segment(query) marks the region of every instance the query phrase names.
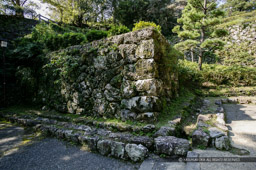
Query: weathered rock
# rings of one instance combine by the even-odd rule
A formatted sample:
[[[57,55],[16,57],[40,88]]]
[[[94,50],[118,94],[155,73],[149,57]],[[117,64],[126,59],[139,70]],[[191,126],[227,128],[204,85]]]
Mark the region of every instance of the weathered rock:
[[[198,121],[197,123],[197,127],[208,127],[211,126],[207,124],[202,121]]]
[[[217,100],[216,99],[215,104],[221,106],[222,104],[222,100]]]
[[[209,137],[210,139],[209,135],[202,130],[198,129],[200,130],[195,130],[192,135],[192,146],[195,147],[202,146],[207,147],[209,142]]]
[[[224,113],[218,113],[216,115],[217,117],[216,121],[218,124],[225,125],[226,124],[224,118],[225,117]]]
[[[198,114],[197,122],[201,121],[205,122],[210,120],[209,116],[208,115],[204,115],[200,114],[199,116]]]
[[[175,132],[175,128],[171,127],[162,126],[154,135],[155,137],[162,136],[173,136]]]
[[[97,148],[100,154],[105,156],[110,154],[111,152],[111,145],[112,141],[108,140],[100,140],[99,142],[98,140],[97,147]]]
[[[143,131],[147,133],[147,132],[151,132],[155,130],[156,126],[155,128],[155,125],[149,124],[145,126],[142,128]]]
[[[120,116],[123,121],[128,120],[136,120],[137,114],[129,110],[127,110],[123,109],[122,111],[121,109],[121,115]]]
[[[89,149],[92,151],[96,151],[97,149],[97,143],[99,139],[99,137],[95,136],[97,137],[83,136],[79,136],[78,138],[80,143],[82,143],[84,145],[88,146],[88,150]]]
[[[155,147],[155,152],[158,154],[175,155],[186,155],[189,149],[189,141],[185,139],[177,138],[173,136],[167,136],[165,137],[158,137],[154,139]]]
[[[125,159],[125,144],[121,142],[119,142],[113,141],[111,144],[111,156],[113,156],[117,158]]]
[[[148,152],[148,149],[142,145],[131,144],[127,144],[125,147],[125,151],[127,152],[128,156],[131,160],[135,162],[144,160],[147,156]]]
[[[146,148],[151,148],[151,147],[153,144],[153,139],[147,136],[133,136],[135,137],[131,137],[129,140],[130,143],[141,144],[144,146],[148,147]]]
[[[209,131],[210,137],[213,138],[219,138],[217,137],[225,136],[225,132],[222,131],[217,128],[213,127],[212,127],[208,129]]]
[[[230,142],[227,136],[221,136],[223,137],[216,138],[215,141],[215,146],[217,149],[224,150],[229,150],[230,148]]]
[[[224,113],[224,108],[222,107],[218,107],[216,111],[218,113]]]
[[[158,97],[150,97],[146,96],[143,96],[139,97],[134,97],[128,100],[125,99],[121,101],[122,106],[123,105],[130,110],[140,112],[145,112],[153,110],[153,108],[157,108],[158,100],[159,100]]]

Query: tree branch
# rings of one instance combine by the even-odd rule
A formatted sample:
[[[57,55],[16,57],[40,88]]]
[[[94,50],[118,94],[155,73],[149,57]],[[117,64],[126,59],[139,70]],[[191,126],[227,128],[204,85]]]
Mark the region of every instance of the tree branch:
[[[27,1],[28,0],[24,0],[21,6],[25,6],[24,5]]]

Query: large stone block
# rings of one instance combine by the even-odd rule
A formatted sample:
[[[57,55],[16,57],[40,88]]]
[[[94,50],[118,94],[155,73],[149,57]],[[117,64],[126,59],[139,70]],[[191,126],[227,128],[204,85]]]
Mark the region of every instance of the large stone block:
[[[168,136],[164,137],[160,136],[160,137],[155,138],[155,152],[158,154],[175,155],[180,155],[185,156],[187,153],[189,149],[190,145],[189,146],[189,141],[185,139],[179,138],[177,138],[173,136]]]
[[[130,99],[124,99],[121,101],[121,105],[130,110],[137,112],[149,112],[153,110],[158,110],[159,108],[159,98],[154,96],[142,96],[138,97],[134,97]]]

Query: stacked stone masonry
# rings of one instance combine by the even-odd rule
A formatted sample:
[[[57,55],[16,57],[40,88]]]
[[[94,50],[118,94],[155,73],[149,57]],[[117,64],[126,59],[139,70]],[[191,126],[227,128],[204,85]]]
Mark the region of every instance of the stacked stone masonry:
[[[124,120],[132,120],[153,121],[157,119],[157,115],[162,111],[162,103],[165,99],[169,99],[177,95],[178,83],[178,77],[174,67],[177,65],[177,57],[171,53],[173,49],[161,34],[151,28],[145,29],[120,35],[97,41],[81,46],[73,46],[64,50],[52,53],[49,56],[51,62],[62,53],[72,53],[72,51],[78,51],[73,57],[77,59],[79,65],[75,72],[75,76],[71,78],[64,78],[60,76],[61,85],[55,85],[53,80],[49,80],[42,82],[41,89],[38,94],[37,98],[43,103],[60,111],[69,113],[91,115],[101,117],[115,117]]]

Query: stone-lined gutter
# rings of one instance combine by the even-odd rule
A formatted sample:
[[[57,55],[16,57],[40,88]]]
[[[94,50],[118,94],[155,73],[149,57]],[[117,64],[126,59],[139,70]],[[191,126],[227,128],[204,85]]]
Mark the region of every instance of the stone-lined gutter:
[[[228,129],[226,125],[225,119],[225,115],[223,105],[223,103],[229,101],[225,99],[221,99],[219,100],[215,100],[215,105],[217,105],[216,113],[212,114],[199,114],[197,120],[197,129],[193,132],[192,137],[192,146],[200,148],[213,147],[220,150],[230,150],[231,148],[229,139],[228,134]],[[203,109],[209,106],[207,106],[210,101],[208,100],[204,100],[204,104],[202,108]]]
[[[65,139],[69,141],[87,146],[90,151],[97,152],[105,156],[109,156],[125,160],[130,160],[136,162],[144,160],[148,156],[150,152],[160,155],[165,154],[163,155],[171,156],[175,155],[180,156],[185,156],[190,148],[190,144],[188,140],[168,135],[173,135],[175,129],[171,127],[162,127],[152,136],[137,136],[127,132],[114,132],[103,128],[86,125],[77,124],[63,121],[58,121],[53,119],[30,116],[17,116],[14,114],[1,114],[1,118],[2,117],[12,122],[20,124],[24,126],[32,127],[36,130],[41,131],[52,136],[54,136],[61,139]],[[143,127],[143,128],[149,132],[155,129],[154,125],[148,125]]]

